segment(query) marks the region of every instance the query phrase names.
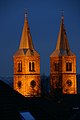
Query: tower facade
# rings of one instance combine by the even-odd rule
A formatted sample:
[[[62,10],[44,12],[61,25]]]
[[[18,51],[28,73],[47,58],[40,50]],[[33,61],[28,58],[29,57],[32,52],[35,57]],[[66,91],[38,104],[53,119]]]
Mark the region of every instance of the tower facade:
[[[62,16],[60,27],[60,32],[59,30],[58,38],[56,46],[56,48],[50,56],[50,81],[51,93],[53,94],[57,93],[64,94],[76,94],[77,92],[76,76],[76,56],[70,49],[67,37],[66,32],[64,25],[64,17]]]
[[[36,50],[35,50],[33,45],[31,36],[30,31],[28,24],[28,21],[27,14],[25,14],[25,17],[23,29],[20,43],[18,51],[15,53],[13,57],[14,61],[14,89],[26,97],[39,96],[40,96],[41,91],[40,88],[40,56]]]

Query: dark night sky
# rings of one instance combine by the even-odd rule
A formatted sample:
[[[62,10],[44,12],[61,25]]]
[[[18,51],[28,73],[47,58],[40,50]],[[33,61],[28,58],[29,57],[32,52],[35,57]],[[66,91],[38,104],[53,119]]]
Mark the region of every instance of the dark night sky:
[[[49,75],[50,71],[50,66],[49,61],[50,61],[49,57],[55,48],[57,40],[60,25],[61,17],[61,11],[63,8],[64,12],[64,18],[65,26],[69,42],[71,50],[76,54],[77,58],[77,73],[80,73],[80,1],[78,0],[0,0],[0,76],[12,76],[13,74],[13,56],[16,51],[17,51],[19,46],[22,29],[24,21],[24,17],[25,9],[29,10],[28,11],[28,20],[31,33],[33,42],[36,50],[37,50],[41,57],[41,74],[46,73],[44,74]]]

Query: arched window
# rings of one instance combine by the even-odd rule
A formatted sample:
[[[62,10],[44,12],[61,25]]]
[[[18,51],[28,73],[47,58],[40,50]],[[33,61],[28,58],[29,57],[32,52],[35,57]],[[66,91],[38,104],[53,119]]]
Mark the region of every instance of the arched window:
[[[20,62],[22,61],[18,62],[18,72],[22,72],[22,62]]]
[[[29,71],[31,71],[31,62],[29,62]]]
[[[55,71],[59,71],[59,63],[54,63],[54,69]]]
[[[35,66],[34,62],[29,62],[29,71],[31,72],[35,71]]]
[[[32,71],[36,71],[34,69],[34,62],[32,62]]]
[[[66,71],[72,71],[72,63],[70,62],[66,62]]]

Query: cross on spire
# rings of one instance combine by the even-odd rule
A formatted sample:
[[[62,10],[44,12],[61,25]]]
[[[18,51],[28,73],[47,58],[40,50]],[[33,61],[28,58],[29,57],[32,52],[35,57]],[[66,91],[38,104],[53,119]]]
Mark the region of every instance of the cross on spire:
[[[26,8],[25,11],[25,18],[28,18],[28,12]]]
[[[64,10],[62,8],[61,13],[63,17],[64,15]]]
[[[61,12],[62,20],[64,19],[64,10],[62,8]]]

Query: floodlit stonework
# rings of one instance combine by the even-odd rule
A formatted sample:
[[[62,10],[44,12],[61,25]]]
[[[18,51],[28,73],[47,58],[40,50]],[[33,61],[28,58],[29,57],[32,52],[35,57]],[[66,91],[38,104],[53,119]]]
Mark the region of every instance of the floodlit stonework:
[[[55,93],[66,94],[77,94],[77,90],[76,75],[76,55],[73,53],[72,52],[70,49],[67,37],[65,28],[64,27],[64,18],[62,15],[62,18],[60,26],[60,31],[59,31],[57,43],[56,48],[53,52],[50,57],[50,80],[51,94],[57,94]]]
[[[14,61],[14,89],[26,97],[31,97],[36,96],[34,97],[40,96],[41,92],[40,85],[40,56],[34,48],[32,41],[32,40],[28,24],[28,19],[26,13],[25,15],[24,25],[23,28],[22,35],[19,48],[17,52],[15,53],[13,57]]]
[[[28,24],[28,21],[27,14],[25,14],[25,17],[23,29],[20,43],[18,51],[15,53],[13,57],[14,61],[14,89],[26,97],[33,97],[33,96],[37,97],[41,95],[41,88],[40,71],[40,56],[36,50],[34,48],[31,36],[30,31]],[[76,72],[76,56],[71,50],[69,46],[68,40],[67,38],[66,31],[64,25],[64,17],[62,16],[60,27],[60,32],[59,30],[58,38],[56,46],[56,48],[52,53],[50,56],[50,93],[53,94],[77,94],[77,89]]]

